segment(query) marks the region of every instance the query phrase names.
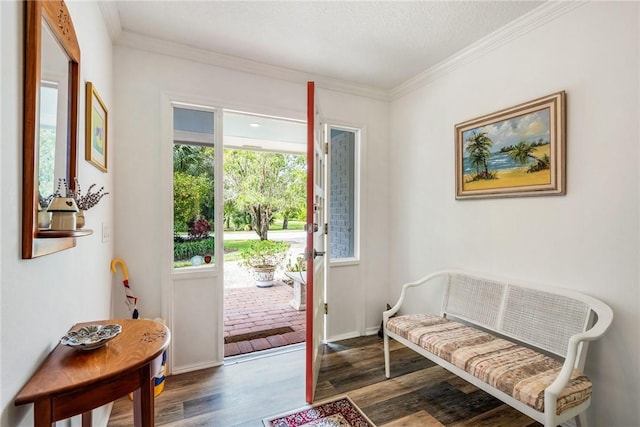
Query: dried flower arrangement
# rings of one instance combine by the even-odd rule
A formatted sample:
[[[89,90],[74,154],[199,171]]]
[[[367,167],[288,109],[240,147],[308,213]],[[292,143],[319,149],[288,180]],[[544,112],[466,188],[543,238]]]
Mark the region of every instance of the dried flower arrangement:
[[[78,179],[74,177],[75,189],[70,189],[67,184],[66,179],[62,178],[58,180],[57,187],[53,197],[72,197],[76,202],[78,209],[83,210],[87,210],[97,205],[100,200],[105,196],[109,194],[108,192],[104,192],[104,186],[100,188],[97,192],[92,192],[92,190],[97,184],[92,184],[87,190],[86,194],[83,195]]]
[[[46,210],[55,195],[51,194],[45,197],[40,194],[39,195],[39,200],[38,209],[39,211],[44,210]]]

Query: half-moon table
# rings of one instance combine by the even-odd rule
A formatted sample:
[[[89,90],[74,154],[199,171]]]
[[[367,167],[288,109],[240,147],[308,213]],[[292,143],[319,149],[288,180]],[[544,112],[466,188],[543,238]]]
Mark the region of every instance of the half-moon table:
[[[53,350],[16,397],[15,405],[34,403],[34,427],[50,427],[57,421],[82,413],[82,427],[91,427],[93,409],[115,400],[129,393],[134,392],[134,423],[136,427],[154,427],[154,389],[153,378],[161,368],[162,353],[167,349],[170,339],[170,331],[164,324],[155,321],[143,319],[114,319],[76,324],[70,330],[75,330],[90,324],[117,324],[122,326],[122,332],[102,347],[84,352],[59,343]]]

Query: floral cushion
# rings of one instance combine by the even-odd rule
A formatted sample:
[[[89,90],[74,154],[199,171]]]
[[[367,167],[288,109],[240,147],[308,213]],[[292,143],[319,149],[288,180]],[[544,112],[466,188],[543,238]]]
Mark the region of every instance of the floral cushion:
[[[441,358],[540,412],[544,412],[544,391],[557,377],[562,367],[561,362],[536,351],[500,338],[461,323],[448,320],[440,316],[417,314],[418,315],[400,316],[389,319],[387,326],[388,330],[416,344]],[[592,391],[592,383],[584,374],[574,369],[570,381],[558,397],[557,406],[557,415],[589,399]]]

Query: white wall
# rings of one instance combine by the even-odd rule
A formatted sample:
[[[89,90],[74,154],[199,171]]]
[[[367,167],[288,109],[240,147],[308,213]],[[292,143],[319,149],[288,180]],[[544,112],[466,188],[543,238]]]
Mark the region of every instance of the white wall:
[[[161,183],[167,179],[163,174],[172,172],[162,165],[161,142],[167,137],[162,135],[161,100],[163,94],[179,95],[180,99],[208,104],[213,106],[300,119],[306,119],[306,84],[290,82],[222,68],[118,45],[115,50],[115,119],[118,124],[115,137],[121,144],[116,147],[114,154],[116,203],[115,253],[129,264],[132,287],[139,298],[139,308],[145,317],[163,316],[162,284],[168,280],[169,268],[162,264],[163,254],[171,244],[172,230],[163,228],[162,218],[169,208]],[[369,128],[364,173],[368,193],[365,198],[372,201],[371,194],[378,195],[382,201],[388,192],[385,158],[388,129],[388,104],[384,102],[318,89],[318,97],[325,117],[339,119],[342,124],[356,124]],[[364,219],[365,247],[376,249],[369,258],[358,266],[352,267],[367,284],[368,303],[373,300],[379,308],[386,294],[386,236],[387,206],[377,204]],[[347,311],[336,311],[336,315],[342,315],[350,333],[358,335],[362,327],[364,314],[358,314],[351,303]],[[368,313],[367,322],[374,327],[379,320],[381,308]],[[124,306],[115,305],[116,312],[126,313]],[[211,300],[209,310],[215,310],[215,302]]]
[[[51,255],[31,260],[21,260],[22,138],[23,36],[24,6],[23,2],[0,2],[1,18],[1,111],[0,180],[3,186],[0,215],[1,292],[0,321],[2,329],[0,341],[1,357],[1,426],[8,427],[33,425],[32,405],[14,407],[13,399],[41,362],[69,328],[78,322],[109,318],[111,309],[111,276],[109,265],[112,254],[112,244],[101,242],[101,223],[113,224],[113,195],[105,197],[98,206],[87,213],[88,228],[94,228],[93,236],[79,238],[75,248]],[[113,192],[112,174],[104,174],[84,160],[84,83],[88,80],[94,83],[107,107],[112,108],[112,46],[96,2],[67,2],[76,29],[81,51],[81,94],[79,102],[78,173],[80,181],[85,187],[94,182]],[[106,425],[106,407],[94,412],[95,425]],[[77,416],[71,425],[78,425]],[[111,149],[116,143],[110,138]]]
[[[394,285],[390,291],[395,301],[400,284],[442,268],[455,267],[576,289],[606,301],[614,311],[614,323],[603,339],[591,346],[586,371],[594,383],[594,395],[589,417],[591,425],[627,427],[638,424],[639,379],[639,216],[639,3],[594,2],[583,5],[457,68],[391,103],[391,166],[390,177],[391,233],[390,272]],[[561,90],[567,91],[567,196],[455,201],[454,124]]]

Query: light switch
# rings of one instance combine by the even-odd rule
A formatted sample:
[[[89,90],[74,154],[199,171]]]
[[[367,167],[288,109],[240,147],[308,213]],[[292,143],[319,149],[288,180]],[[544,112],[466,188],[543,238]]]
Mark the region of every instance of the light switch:
[[[102,243],[106,243],[110,241],[110,227],[108,224],[104,223],[102,223]]]

